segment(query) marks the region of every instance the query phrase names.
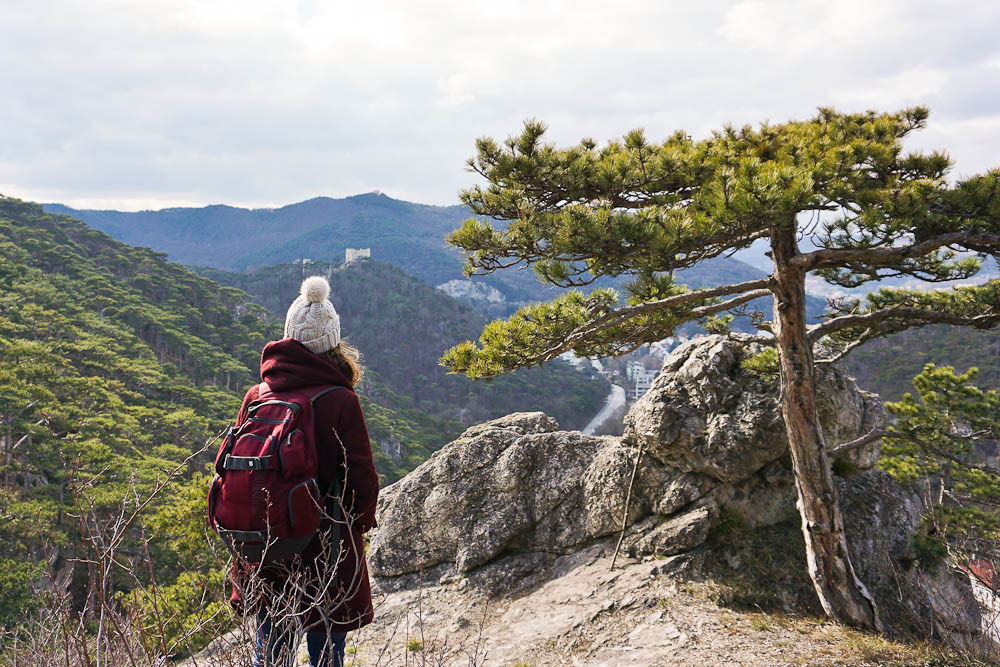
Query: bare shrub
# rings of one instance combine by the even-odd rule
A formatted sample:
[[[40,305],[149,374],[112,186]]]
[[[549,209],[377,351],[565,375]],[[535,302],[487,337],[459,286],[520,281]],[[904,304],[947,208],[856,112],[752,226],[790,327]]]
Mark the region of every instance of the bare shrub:
[[[253,659],[261,618],[270,620],[272,638],[284,638],[273,655],[275,665],[293,664],[299,641],[307,630],[330,633],[334,612],[356,593],[364,575],[360,565],[365,554],[352,554],[357,565],[350,573],[343,572],[353,539],[333,540],[333,533],[349,537],[356,522],[342,493],[320,504],[326,536],[320,540],[321,552],[311,567],[300,560],[264,566],[235,560],[205,524],[204,548],[214,566],[207,572],[183,571],[173,585],[158,584],[149,531],[144,514],[161,494],[218,441],[216,437],[165,474],[147,494],[140,494],[134,479],[113,513],[99,511],[85,496],[100,478],[83,479],[72,466],[65,466],[74,502],[82,548],[73,565],[86,571],[87,583],[84,600],[73,601],[66,572],[58,572],[50,560],[46,589],[41,595],[40,612],[0,635],[0,667],[145,667],[167,665],[182,657],[185,667],[244,667]],[[426,630],[421,603],[395,621],[399,628],[374,647],[376,667],[444,665],[467,649],[463,646],[452,647]],[[244,602],[243,614],[235,613],[227,602],[230,579]],[[364,636],[357,632],[348,635],[349,649],[346,664],[352,664]],[[478,643],[468,651],[470,667],[480,667],[485,658]],[[319,627],[306,627],[310,617],[321,619]],[[325,511],[331,504],[339,510],[332,517]],[[420,650],[406,644],[415,637]]]

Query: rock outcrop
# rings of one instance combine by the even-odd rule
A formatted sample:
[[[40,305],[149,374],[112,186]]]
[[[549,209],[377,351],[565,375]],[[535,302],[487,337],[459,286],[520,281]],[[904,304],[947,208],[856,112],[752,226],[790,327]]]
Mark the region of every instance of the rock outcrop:
[[[384,577],[402,575],[448,563],[462,574],[506,554],[527,552],[567,554],[593,538],[611,534],[618,528],[624,500],[622,493],[631,471],[630,454],[617,438],[585,436],[577,432],[558,431],[554,418],[537,413],[517,413],[468,429],[463,435],[382,494],[379,506],[380,530],[370,546],[369,561],[373,574]]]
[[[644,444],[651,457],[662,464],[683,472],[701,474],[721,482],[733,484],[746,480],[772,462],[788,456],[788,443],[777,400],[777,385],[750,374],[741,368],[741,362],[762,350],[757,346],[744,346],[723,336],[693,339],[677,348],[666,360],[661,373],[649,391],[632,407],[625,420],[624,442],[635,445]],[[877,395],[861,391],[839,366],[819,366],[817,399],[821,421],[828,446],[849,441],[885,424],[885,410]],[[862,449],[850,453],[852,465],[861,468],[872,467],[879,457],[879,443],[875,442]]]
[[[795,491],[785,432],[777,402],[777,384],[744,371],[741,362],[759,351],[719,335],[692,340],[671,353],[653,387],[628,413],[623,437],[597,437],[557,430],[557,422],[541,413],[518,413],[471,428],[399,482],[384,490],[378,508],[380,529],[372,540],[369,558],[372,573],[388,588],[419,575],[485,588],[490,593],[509,592],[542,580],[558,556],[573,553],[620,530],[627,488],[635,470],[624,550],[633,557],[666,556],[664,571],[696,562],[687,556],[705,556],[705,544],[724,516],[739,516],[748,526],[761,527],[796,519]],[[937,637],[959,645],[977,638],[980,619],[967,581],[946,571],[928,575],[910,551],[910,540],[920,521],[920,500],[883,473],[872,469],[880,454],[878,441],[847,453],[837,468],[851,549],[860,575],[875,594],[891,631]],[[827,444],[832,447],[883,426],[886,414],[879,397],[860,390],[839,365],[826,365],[820,371],[818,404]]]
[[[837,480],[852,555],[857,574],[876,598],[882,618],[896,634],[941,639],[956,647],[969,648],[981,634],[980,609],[973,596],[967,576],[955,572],[943,565],[927,568],[920,560],[913,547],[912,537],[921,523],[922,506],[917,495],[904,489],[885,472],[871,471],[865,474],[851,475]]]

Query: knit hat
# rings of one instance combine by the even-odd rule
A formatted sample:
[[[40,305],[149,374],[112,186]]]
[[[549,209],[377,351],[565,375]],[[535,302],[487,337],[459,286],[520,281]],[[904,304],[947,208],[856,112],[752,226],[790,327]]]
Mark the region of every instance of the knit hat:
[[[317,354],[326,352],[338,345],[340,341],[340,319],[332,303],[327,299],[330,287],[326,279],[320,276],[312,276],[304,280],[300,288],[300,294],[293,302],[287,312],[283,337],[298,340],[310,350]]]

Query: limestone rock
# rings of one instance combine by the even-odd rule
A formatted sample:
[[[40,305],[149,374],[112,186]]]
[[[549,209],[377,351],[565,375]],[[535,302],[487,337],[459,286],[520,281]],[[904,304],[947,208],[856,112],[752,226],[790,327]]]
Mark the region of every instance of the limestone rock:
[[[718,485],[712,478],[694,473],[675,473],[675,475],[666,476],[665,482],[658,488],[653,489],[651,496],[653,500],[652,510],[656,513],[665,516],[670,515],[694,501],[706,495],[709,491]],[[643,480],[648,482],[649,473],[645,472]]]
[[[400,439],[393,435],[390,436],[377,441],[378,446],[384,454],[390,458],[393,462],[398,463],[402,460],[402,443]]]
[[[833,448],[875,430],[884,428],[886,423],[886,411],[881,398],[876,394],[859,389],[852,378],[840,367],[824,365],[818,367],[819,384],[820,390],[817,397],[817,408],[828,448]],[[881,441],[876,441],[868,445],[850,450],[841,457],[855,468],[868,469],[875,466],[881,454]]]
[[[747,479],[735,484],[717,486],[713,494],[714,498],[719,505],[740,516],[749,527],[757,527],[774,525],[793,517],[797,517],[794,476],[790,468],[781,461],[777,461],[770,464]]]
[[[403,590],[416,581],[439,581],[444,584],[510,594],[558,575],[560,556],[584,553],[603,537],[616,535],[621,526],[626,492],[641,448],[627,519],[626,553],[636,556],[666,556],[662,572],[677,576],[695,576],[699,563],[711,562],[706,543],[724,512],[737,512],[750,527],[769,527],[796,518],[794,479],[775,385],[743,372],[740,362],[759,350],[725,337],[709,336],[687,342],[670,355],[653,387],[628,413],[623,438],[558,431],[558,423],[542,413],[517,413],[472,427],[380,496],[377,515],[380,526],[370,543],[369,565],[383,590]],[[838,482],[852,559],[859,576],[875,596],[890,631],[903,635],[934,636],[959,647],[980,641],[980,618],[967,579],[944,570],[932,575],[916,561],[909,545],[922,516],[919,498],[901,488],[885,473],[870,469],[879,458],[880,442],[845,454],[846,465],[837,468]],[[877,396],[861,391],[837,364],[818,367],[818,412],[829,448],[853,440],[885,424],[885,410]]]
[[[675,554],[703,542],[721,507],[737,511],[755,526],[776,523],[794,513],[794,489],[787,459],[787,443],[776,399],[776,387],[742,372],[739,362],[758,350],[747,350],[728,338],[716,336],[695,339],[674,350],[650,392],[629,411],[625,438],[585,436],[577,432],[559,432],[557,421],[542,413],[515,413],[471,428],[398,483],[383,491],[378,506],[380,529],[371,542],[370,563],[375,576],[393,577],[447,565],[464,574],[499,558],[518,553],[565,553],[620,529],[631,470],[641,445],[646,451],[639,463],[626,524],[652,517],[643,525],[651,534],[630,539],[634,553]],[[837,366],[822,369],[820,411],[827,433],[835,442],[851,439],[882,423],[884,411],[878,398],[860,391]],[[872,450],[854,453],[856,467],[870,466],[879,453],[877,442]]]
[[[723,336],[707,336],[693,339],[677,348],[666,360],[661,373],[647,394],[638,401],[625,418],[624,442],[633,446],[645,445],[650,454],[660,462],[684,472],[699,473],[726,483],[740,482],[770,463],[786,455],[788,444],[778,402],[777,383],[763,381],[743,371],[739,363],[762,350],[760,346],[743,344]],[[877,396],[860,390],[839,365],[819,366],[818,409],[828,446],[833,447],[861,436],[884,423],[884,408]],[[856,468],[870,468],[878,459],[881,443],[875,442],[845,455]]]
[[[557,420],[541,412],[520,412],[510,414],[487,422],[469,427],[460,437],[460,439],[471,438],[487,431],[504,430],[523,435],[531,433],[546,433],[556,431],[558,427]]]
[[[623,545],[628,553],[633,556],[655,555],[668,556],[688,551],[705,543],[718,517],[718,507],[714,502],[710,501],[666,519],[656,514],[633,527],[633,533],[628,537]]]
[[[623,493],[635,457],[616,438],[585,436],[577,432],[556,432],[556,422],[542,413],[519,413],[473,427],[403,479],[382,492],[376,514],[381,527],[372,540],[368,559],[374,575],[388,577],[424,570],[441,563],[453,563],[459,572],[467,572],[508,552],[525,551],[567,553],[588,540],[613,533],[620,521]],[[632,514],[641,513],[643,505],[638,502]]]

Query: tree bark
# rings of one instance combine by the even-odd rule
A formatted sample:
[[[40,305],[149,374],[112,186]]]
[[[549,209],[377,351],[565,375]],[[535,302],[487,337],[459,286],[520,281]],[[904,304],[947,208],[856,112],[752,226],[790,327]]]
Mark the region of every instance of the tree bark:
[[[771,237],[772,257],[776,267],[772,289],[774,293],[775,333],[781,368],[781,406],[791,453],[798,498],[797,506],[801,517],[809,572],[824,611],[839,622],[852,626],[882,631],[875,601],[855,573],[850,558],[835,486],[816,407],[815,372],[813,355],[807,329],[805,302],[805,270],[793,266],[792,259],[799,254],[796,241],[796,225],[774,227]]]

